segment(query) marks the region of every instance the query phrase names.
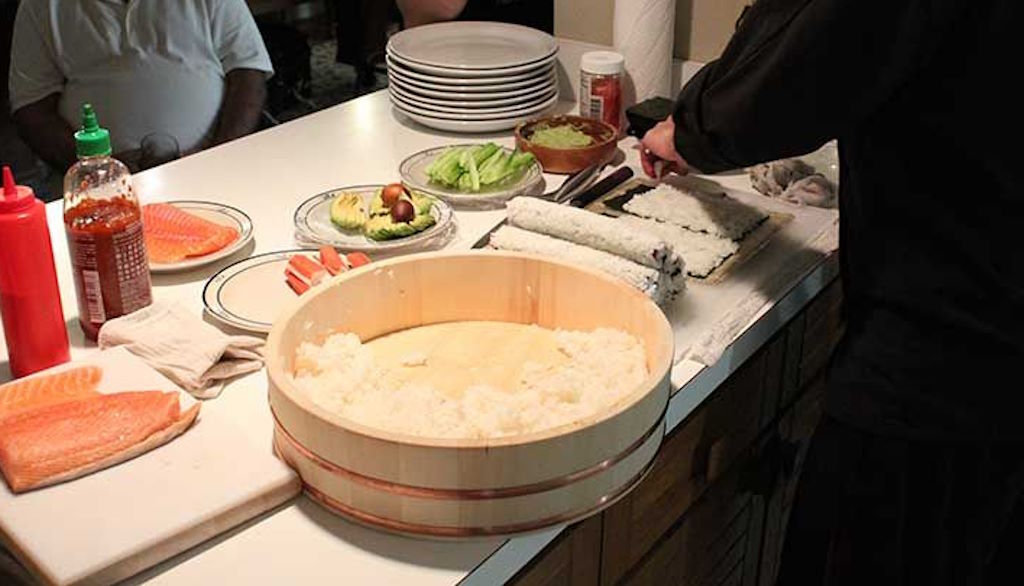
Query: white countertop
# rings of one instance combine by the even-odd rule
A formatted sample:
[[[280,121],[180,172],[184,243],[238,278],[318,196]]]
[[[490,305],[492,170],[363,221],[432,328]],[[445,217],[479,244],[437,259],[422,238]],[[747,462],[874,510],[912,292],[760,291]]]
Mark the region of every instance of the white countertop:
[[[171,199],[207,199],[243,208],[254,219],[255,243],[243,252],[208,267],[173,275],[153,275],[155,299],[175,300],[201,311],[201,288],[212,273],[246,255],[296,247],[292,237],[292,213],[298,203],[312,195],[339,186],[398,181],[397,168],[404,157],[419,150],[457,141],[489,139],[512,147],[510,133],[467,137],[438,133],[416,125],[392,111],[385,92],[378,92],[137,175],[135,185],[143,202]],[[560,532],[560,528],[507,540],[496,539],[461,543],[424,541],[389,535],[358,526],[331,515],[303,496],[289,503],[180,555],[128,581],[160,584],[247,583],[257,584],[342,582],[348,584],[495,584],[510,578]],[[669,407],[669,427],[674,427],[833,277],[835,263],[819,263],[812,273],[762,314],[711,368],[684,360],[673,371],[673,383],[678,390]],[[252,438],[271,444],[272,427],[266,401],[265,375],[261,372],[233,381],[218,399],[236,409]],[[74,324],[77,308],[58,202],[47,206],[66,320]],[[467,248],[504,216],[503,211],[459,212],[457,234],[448,247]],[[70,326],[73,359],[96,350],[86,344],[77,325]],[[726,187],[750,190],[745,174],[714,177]],[[629,163],[639,170],[632,137],[619,144]],[[548,175],[548,190],[557,186],[562,178]],[[0,363],[0,381],[9,378],[5,363]]]

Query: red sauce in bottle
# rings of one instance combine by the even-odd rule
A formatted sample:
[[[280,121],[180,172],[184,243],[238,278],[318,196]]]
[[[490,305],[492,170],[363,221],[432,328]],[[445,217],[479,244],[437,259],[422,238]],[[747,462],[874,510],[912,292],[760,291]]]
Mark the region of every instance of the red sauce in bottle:
[[[580,65],[579,112],[581,116],[603,121],[618,129],[622,128],[623,87],[622,82],[624,63],[622,55],[607,51],[591,51],[582,55]]]
[[[134,197],[118,196],[108,199],[85,199],[65,211],[64,218],[79,307],[79,319],[83,330],[88,338],[95,339],[100,328],[105,321],[137,310],[150,304],[152,300],[150,276],[144,241],[140,208]]]

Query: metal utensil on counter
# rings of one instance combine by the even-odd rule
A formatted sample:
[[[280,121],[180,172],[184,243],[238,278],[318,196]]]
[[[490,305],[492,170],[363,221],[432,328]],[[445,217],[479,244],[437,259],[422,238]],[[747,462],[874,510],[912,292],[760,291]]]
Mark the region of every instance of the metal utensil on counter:
[[[569,205],[581,208],[585,207],[602,196],[608,193],[621,184],[632,177],[634,173],[630,167],[625,166],[618,169],[585,191],[573,197],[569,201]]]
[[[562,203],[566,201],[582,190],[588,187],[604,166],[604,163],[598,162],[572,174],[564,181],[560,187],[553,191],[539,195],[538,197],[552,201],[556,203]]]
[[[614,189],[634,175],[632,169],[628,167],[622,167],[605,178],[582,191],[572,195],[567,196],[563,193],[561,202],[565,202],[574,207],[583,207]],[[488,243],[491,235],[507,222],[504,220],[491,229],[473,244],[472,249],[484,248]],[[570,177],[565,183],[569,183],[574,177]]]

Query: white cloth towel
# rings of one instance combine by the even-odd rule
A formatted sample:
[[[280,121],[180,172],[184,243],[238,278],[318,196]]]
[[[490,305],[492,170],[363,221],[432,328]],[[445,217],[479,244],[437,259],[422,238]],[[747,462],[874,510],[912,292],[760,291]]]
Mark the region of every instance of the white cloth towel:
[[[264,339],[248,336],[228,336],[179,305],[155,303],[138,311],[106,322],[99,331],[98,342],[101,349],[122,345],[197,398],[204,399],[213,398],[220,394],[227,379],[259,370],[263,365],[262,350]]]

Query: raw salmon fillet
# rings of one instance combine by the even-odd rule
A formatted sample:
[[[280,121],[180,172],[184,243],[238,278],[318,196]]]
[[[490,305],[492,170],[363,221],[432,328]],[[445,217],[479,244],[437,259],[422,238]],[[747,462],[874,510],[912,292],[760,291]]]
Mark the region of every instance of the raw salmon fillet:
[[[214,223],[181,210],[170,204],[157,203],[144,205],[142,209],[142,215],[145,241],[149,260],[155,263],[168,263],[177,262],[189,257],[200,256],[220,250],[237,239],[240,235],[235,228]]]
[[[0,385],[0,419],[25,411],[44,406],[98,394],[96,388],[102,376],[102,370],[95,366],[86,366],[62,371],[54,374],[37,376]]]
[[[182,414],[177,392],[134,391],[125,393],[103,394],[35,409],[5,418],[0,433],[0,468],[11,490],[17,493],[73,479],[127,460],[173,439],[191,425],[199,410],[199,403]]]

